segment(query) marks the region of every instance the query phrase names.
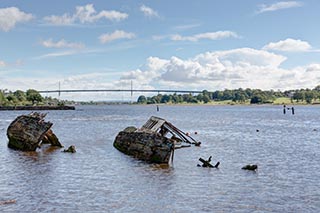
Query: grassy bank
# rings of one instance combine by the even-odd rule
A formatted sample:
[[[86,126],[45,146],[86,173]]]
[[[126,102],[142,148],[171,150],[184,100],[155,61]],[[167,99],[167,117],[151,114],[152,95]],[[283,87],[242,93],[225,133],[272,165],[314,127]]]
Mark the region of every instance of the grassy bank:
[[[202,102],[194,103],[189,103],[185,102],[179,103],[174,103],[170,102],[162,104],[153,104],[156,105],[210,105],[217,106],[222,105],[220,106],[227,105],[253,105],[251,104],[250,104],[250,100],[246,100],[245,102],[235,102],[231,100],[226,100],[222,101],[211,101],[207,103]],[[313,102],[312,104],[308,104],[306,101],[302,101],[296,102],[298,101],[292,101],[292,99],[283,97],[279,98],[278,98],[269,103],[265,103],[268,105],[313,105],[320,104],[320,102]],[[256,105],[265,105],[263,104],[253,104]]]

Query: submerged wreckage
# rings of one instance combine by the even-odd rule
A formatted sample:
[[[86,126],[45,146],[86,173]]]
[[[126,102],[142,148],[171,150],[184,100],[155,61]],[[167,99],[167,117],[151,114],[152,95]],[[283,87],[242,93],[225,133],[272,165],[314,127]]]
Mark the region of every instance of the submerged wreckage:
[[[169,163],[170,156],[174,157],[173,156],[174,149],[185,147],[188,147],[192,144],[199,146],[202,142],[198,142],[194,139],[170,123],[163,119],[158,117],[152,116],[139,130],[135,127],[128,127],[122,131],[118,133],[113,144],[115,148],[124,153],[135,157],[139,159],[154,163]],[[189,145],[181,145],[184,143]]]
[[[63,147],[56,136],[50,128],[54,125],[50,122],[43,121],[46,114],[42,114],[35,112],[26,115],[22,115],[17,117],[9,126],[7,130],[7,135],[9,139],[8,147],[11,148],[24,151],[35,151],[39,147],[41,143],[48,143],[54,146]]]

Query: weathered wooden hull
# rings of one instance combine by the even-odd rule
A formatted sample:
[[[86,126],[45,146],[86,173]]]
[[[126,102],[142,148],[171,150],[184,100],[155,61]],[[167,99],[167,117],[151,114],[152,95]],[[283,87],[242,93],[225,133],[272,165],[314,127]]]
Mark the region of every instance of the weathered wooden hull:
[[[8,145],[9,148],[26,151],[35,151],[40,145],[41,141],[49,143],[52,145],[62,147],[58,139],[55,135],[50,129],[53,124],[50,122],[45,122],[44,120],[45,114],[31,113],[32,114],[18,116],[9,126],[7,130],[7,135],[9,140]]]
[[[170,157],[174,148],[174,143],[171,139],[164,137],[157,133],[141,131],[136,131],[132,132],[128,131],[120,131],[116,137],[113,145],[117,149],[122,152],[126,154],[148,162],[157,163],[164,163],[169,164]]]

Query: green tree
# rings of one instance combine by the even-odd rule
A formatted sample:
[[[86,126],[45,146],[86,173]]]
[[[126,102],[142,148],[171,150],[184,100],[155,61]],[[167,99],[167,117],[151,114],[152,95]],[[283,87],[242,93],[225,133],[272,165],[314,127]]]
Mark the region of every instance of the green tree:
[[[160,102],[157,97],[158,96],[154,96],[150,98],[148,96],[147,100],[147,104],[155,104],[160,103]]]
[[[33,89],[29,89],[28,91],[27,89],[26,96],[27,100],[32,102],[32,104],[35,104],[37,101],[37,103],[42,102],[43,98],[38,91],[37,91]]]
[[[253,95],[253,96],[250,101],[250,104],[261,104],[265,102],[266,100],[266,98],[261,94],[257,94]]]
[[[218,100],[223,100],[222,96],[223,98],[223,92],[221,91],[216,91],[212,93],[212,98],[213,100],[217,100],[220,101]]]
[[[307,90],[305,93],[305,99],[308,104],[311,104],[313,99],[317,96],[315,95],[314,91],[310,90]]]
[[[203,96],[204,98],[203,94],[198,94],[196,97],[196,99],[200,102],[204,101],[203,100]]]
[[[203,102],[205,103],[209,103],[210,101],[210,99],[209,94],[208,96],[207,94],[203,96]]]
[[[19,102],[17,98],[18,97],[15,97],[12,93],[8,95],[7,95],[6,99],[12,104],[17,104]]]
[[[316,91],[315,94],[315,99],[319,99],[320,101],[320,92]]]
[[[18,90],[13,93],[13,94],[18,100],[18,101],[22,102],[26,101],[26,93],[24,91]]]
[[[198,101],[196,97],[195,97],[191,94],[184,94],[183,97],[183,101],[187,103],[198,103]]]
[[[305,92],[301,90],[299,91],[298,89],[293,95],[293,97],[292,98],[298,102],[301,101],[305,100]]]
[[[251,98],[253,95],[253,90],[249,88],[248,88],[244,90],[245,93],[248,98]]]
[[[244,103],[248,97],[245,91],[241,88],[239,89],[234,91],[234,98],[232,99],[235,103],[236,102]]]
[[[207,96],[209,98],[209,102],[212,98],[212,93],[206,90],[203,90],[202,92],[203,96]]]
[[[320,92],[320,85],[319,85],[317,86],[312,90],[314,90]]]
[[[171,102],[172,99],[171,96],[164,94],[166,95],[163,95],[160,101],[160,103],[166,103]]]
[[[173,104],[174,103],[182,103],[183,101],[183,99],[181,95],[177,95],[175,92],[172,97]]]
[[[142,104],[146,104],[147,102],[147,98],[143,95],[142,95],[138,97],[137,103]]]
[[[158,96],[154,96],[154,98],[156,102],[157,103],[161,103],[161,100],[163,95],[161,94],[156,95]]]
[[[1,89],[0,91],[0,105],[2,105],[2,106],[6,104],[6,100],[7,100],[5,96],[3,91]]]
[[[231,90],[225,89],[223,92],[223,100],[232,100],[234,98],[233,91]]]

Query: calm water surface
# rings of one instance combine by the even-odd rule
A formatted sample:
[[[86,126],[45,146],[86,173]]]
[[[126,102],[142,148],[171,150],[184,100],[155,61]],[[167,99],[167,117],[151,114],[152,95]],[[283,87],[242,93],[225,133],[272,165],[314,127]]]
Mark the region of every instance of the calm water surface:
[[[320,212],[320,106],[295,106],[295,115],[282,114],[282,106],[161,106],[158,113],[155,106],[140,106],[120,105],[118,106],[83,106],[74,111],[50,111],[45,119],[54,123],[53,130],[65,147],[75,145],[77,150],[75,154],[63,153],[61,149],[53,149],[49,147],[43,147],[35,152],[21,152],[8,149],[7,144],[6,130],[11,121],[19,115],[29,113],[25,111],[0,111],[0,201],[15,199],[15,204],[0,205],[0,212]],[[161,116],[202,142],[202,146],[176,150],[173,163],[167,167],[149,164],[134,159],[121,153],[112,147],[113,141],[118,132],[128,126],[142,126],[151,115]],[[212,169],[197,167],[199,157],[207,158],[211,155],[213,162],[221,161],[219,169]],[[258,164],[258,172],[245,171],[240,168],[247,164]]]

